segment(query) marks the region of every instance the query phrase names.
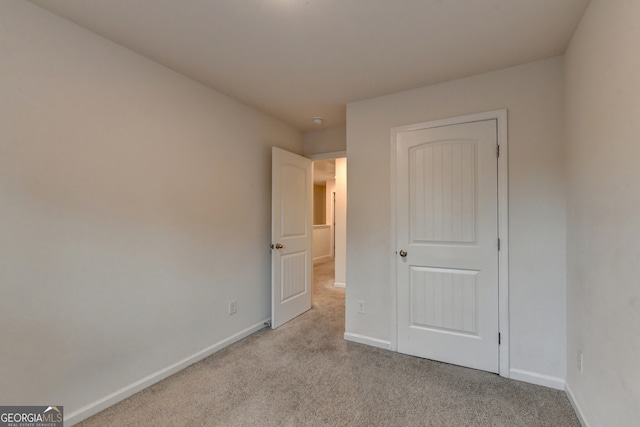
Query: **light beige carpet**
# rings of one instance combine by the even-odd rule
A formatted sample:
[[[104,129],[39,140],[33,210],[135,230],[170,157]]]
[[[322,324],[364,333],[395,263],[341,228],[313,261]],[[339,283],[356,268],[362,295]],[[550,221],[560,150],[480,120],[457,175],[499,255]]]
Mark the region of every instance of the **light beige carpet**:
[[[344,290],[333,288],[333,263],[324,263],[315,268],[313,309],[274,331],[265,329],[205,359],[86,420],[81,426],[397,426],[576,426],[580,425],[564,392],[502,378],[493,374],[431,361],[344,341]]]

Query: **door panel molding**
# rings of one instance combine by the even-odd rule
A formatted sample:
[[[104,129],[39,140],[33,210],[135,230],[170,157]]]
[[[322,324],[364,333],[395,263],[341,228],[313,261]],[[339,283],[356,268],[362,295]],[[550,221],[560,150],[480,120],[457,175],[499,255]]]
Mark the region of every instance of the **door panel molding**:
[[[397,186],[397,137],[400,132],[412,131],[489,120],[496,120],[497,126],[497,141],[499,152],[497,164],[498,172],[497,188],[498,210],[498,237],[500,241],[500,249],[498,253],[498,324],[500,335],[500,345],[498,350],[499,360],[498,373],[504,377],[510,377],[509,345],[509,309],[508,256],[509,247],[508,224],[508,152],[507,129],[507,110],[504,109],[425,122],[392,128],[390,133],[391,199],[391,233],[390,238],[392,251],[389,255],[391,262],[390,277],[392,302],[391,335],[390,345],[393,351],[398,351],[398,290],[396,260],[398,256],[396,252],[397,238],[396,220]]]

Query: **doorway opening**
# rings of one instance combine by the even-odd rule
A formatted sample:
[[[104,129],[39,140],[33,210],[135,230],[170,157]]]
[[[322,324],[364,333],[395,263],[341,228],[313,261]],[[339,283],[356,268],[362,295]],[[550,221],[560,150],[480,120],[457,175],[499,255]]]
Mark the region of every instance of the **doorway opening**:
[[[313,266],[313,292],[312,305],[321,304],[328,292],[334,298],[342,298],[342,303],[344,307],[344,290],[346,286],[346,157],[317,160],[313,162],[314,176],[314,189],[313,206],[314,218],[312,246]]]

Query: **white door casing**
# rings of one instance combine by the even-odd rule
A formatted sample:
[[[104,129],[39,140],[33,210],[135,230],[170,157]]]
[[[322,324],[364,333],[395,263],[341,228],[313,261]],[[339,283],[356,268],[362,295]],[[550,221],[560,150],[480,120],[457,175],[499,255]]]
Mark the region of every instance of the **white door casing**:
[[[307,158],[273,147],[272,152],[272,314],[271,322],[273,330],[311,308],[312,262],[312,207],[313,189],[312,162]]]
[[[506,196],[506,177],[499,176],[499,168],[506,176],[506,163],[499,166],[496,147],[502,143],[506,155],[506,110],[409,126],[392,129],[392,140],[395,195],[394,208],[394,247],[397,252],[406,251],[406,256],[395,255],[396,309],[396,349],[401,352],[427,358],[508,375],[508,334],[503,333],[502,348],[498,347],[498,333],[508,327],[506,265],[499,265],[507,260],[498,251],[498,237],[506,233],[506,206],[500,206],[499,201]]]

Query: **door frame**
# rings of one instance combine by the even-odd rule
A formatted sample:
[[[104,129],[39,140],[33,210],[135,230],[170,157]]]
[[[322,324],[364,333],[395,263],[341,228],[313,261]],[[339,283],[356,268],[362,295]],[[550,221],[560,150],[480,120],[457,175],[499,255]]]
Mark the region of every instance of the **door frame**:
[[[397,294],[398,290],[396,262],[397,258],[396,201],[397,184],[396,180],[397,142],[397,135],[401,132],[460,124],[495,119],[497,123],[497,143],[499,148],[497,189],[498,199],[498,237],[500,241],[500,249],[498,253],[498,278],[499,282],[498,291],[498,322],[500,337],[500,342],[498,354],[499,360],[499,376],[509,378],[510,367],[509,354],[510,343],[509,324],[509,265],[508,261],[509,247],[508,222],[508,148],[507,109],[502,109],[430,121],[391,128],[390,137],[390,154],[391,214],[391,251],[389,255],[391,260],[390,278],[391,288],[391,350],[397,351],[398,343],[398,305]]]
[[[342,158],[348,160],[346,149],[341,151],[337,151],[304,155],[313,162],[320,160],[325,160],[332,159],[336,160]],[[336,211],[335,207],[336,201],[336,194],[334,190],[332,197],[332,236],[332,253],[335,262],[336,259],[336,232],[335,215]],[[335,282],[335,273],[334,271],[334,287],[346,289],[346,282]],[[344,254],[345,269],[346,267],[346,251]],[[348,193],[347,191],[345,201],[348,200]],[[345,227],[347,226],[345,217]],[[345,236],[345,240],[349,237]],[[348,171],[348,164],[347,169]],[[346,298],[345,303],[346,305]]]

